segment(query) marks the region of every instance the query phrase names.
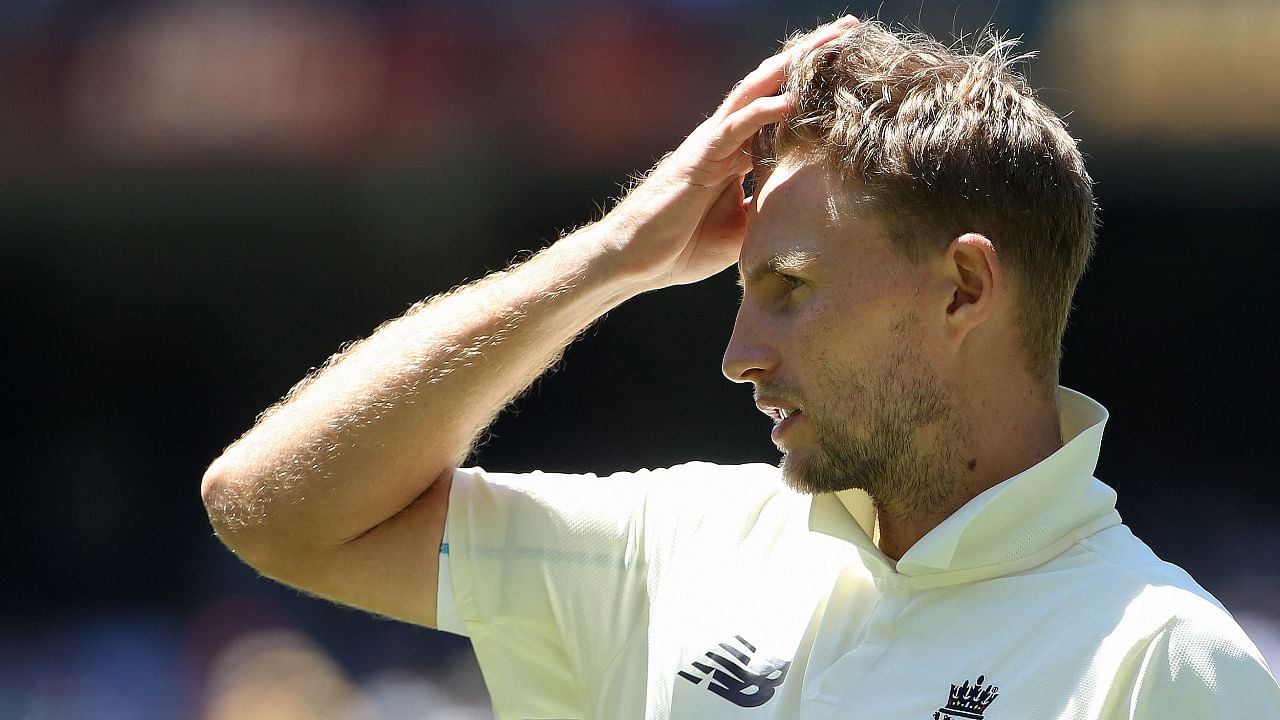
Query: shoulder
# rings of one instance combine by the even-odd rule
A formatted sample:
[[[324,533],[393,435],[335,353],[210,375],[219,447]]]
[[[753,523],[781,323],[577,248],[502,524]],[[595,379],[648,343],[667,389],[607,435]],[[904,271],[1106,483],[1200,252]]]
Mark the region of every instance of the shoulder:
[[[1280,717],[1280,690],[1258,648],[1224,606],[1180,567],[1162,560],[1124,526],[1114,526],[1081,542],[1126,599],[1123,615],[1113,634],[1113,648],[1128,653],[1135,669],[1132,702],[1133,717]]]
[[[485,485],[529,495],[556,494],[565,489],[587,494],[620,492],[679,496],[683,502],[747,502],[766,497],[799,495],[782,484],[778,468],[763,463],[727,465],[698,461],[694,461],[663,468],[631,470],[606,474],[553,472],[540,470],[514,473],[489,471],[479,467],[464,468],[455,471],[454,482],[464,486]]]
[[[656,472],[649,487],[649,501],[655,509],[660,508],[672,517],[693,516],[706,530],[721,524],[761,523],[775,516],[789,518],[800,512],[807,513],[811,497],[795,492],[783,483],[779,470],[774,466],[763,464],[721,465],[703,462],[690,462]]]
[[[689,462],[670,467],[620,472],[605,475],[538,471],[517,473],[494,472],[475,467],[456,470],[451,498],[450,525],[463,523],[463,515],[510,518],[513,514],[547,516],[556,525],[577,524],[576,518],[595,524],[611,520],[616,524],[627,524],[666,536],[696,529],[700,531],[725,530],[754,524],[763,518],[790,518],[807,508],[807,499],[783,485],[777,468],[766,464],[723,465],[705,462]]]
[[[1142,710],[1137,717],[1280,717],[1280,689],[1259,651],[1236,621],[1224,610],[1211,603],[1198,603],[1183,596],[1172,598],[1168,592],[1154,591],[1148,603],[1177,601],[1177,608],[1143,650],[1131,706]]]
[[[693,461],[662,468],[630,470],[603,474],[546,471],[540,470],[517,472],[490,471],[480,467],[461,468],[455,471],[455,481],[480,482],[515,488],[534,488],[578,483],[604,485],[622,485],[649,488],[678,485],[692,492],[702,491],[711,492],[733,485],[744,491],[776,489],[781,485],[778,468],[763,463],[728,465],[699,461]]]
[[[715,503],[753,502],[772,497],[788,497],[797,495],[783,484],[778,468],[763,463],[727,465],[697,461],[680,464],[660,470],[650,471],[652,486],[655,491],[674,493],[688,501]]]
[[[1197,616],[1204,614],[1227,614],[1221,603],[1182,568],[1161,558],[1125,525],[1116,525],[1081,540],[1078,546],[1090,555],[1097,567],[1127,588],[1128,592],[1152,604],[1151,611],[1158,611],[1159,617],[1171,617],[1180,612],[1187,612]]]
[[[1091,558],[1091,562],[1125,600],[1124,624],[1143,627],[1142,634],[1171,643],[1175,646],[1222,647],[1241,645],[1253,648],[1246,635],[1219,600],[1203,587],[1182,568],[1159,557],[1124,525],[1117,525],[1081,541],[1081,546]]]

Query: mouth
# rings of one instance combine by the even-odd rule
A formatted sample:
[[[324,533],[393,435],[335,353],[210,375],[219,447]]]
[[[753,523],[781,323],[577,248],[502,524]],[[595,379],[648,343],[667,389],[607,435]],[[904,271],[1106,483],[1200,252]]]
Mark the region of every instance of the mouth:
[[[757,407],[760,411],[768,416],[777,424],[781,423],[802,414],[802,409],[798,406],[783,400],[775,398],[762,398],[756,401]]]
[[[770,414],[773,420],[773,427],[770,433],[770,438],[778,449],[786,452],[789,444],[785,439],[798,422],[802,422],[801,418],[803,414],[799,408],[788,409],[776,408]]]
[[[777,408],[771,413],[776,422],[781,422],[801,414],[801,410],[797,409],[788,411],[787,409]]]

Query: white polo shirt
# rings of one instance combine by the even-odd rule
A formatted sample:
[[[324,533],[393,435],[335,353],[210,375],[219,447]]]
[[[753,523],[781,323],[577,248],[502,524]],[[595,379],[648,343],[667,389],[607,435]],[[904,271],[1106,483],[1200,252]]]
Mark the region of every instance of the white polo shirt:
[[[861,720],[962,720],[1238,718],[1280,719],[1280,690],[1254,645],[1219,603],[1180,569],[1161,561],[1120,522],[1113,490],[1093,477],[1107,411],[1087,397],[1063,388],[1058,395],[1065,446],[1042,462],[979,495],[920,540],[896,564],[877,549],[874,510],[861,491],[810,497],[786,489],[773,466],[692,463],[668,469],[611,475],[502,474],[467,468],[454,475],[439,593],[440,628],[470,636],[499,719],[570,719],[857,718]]]

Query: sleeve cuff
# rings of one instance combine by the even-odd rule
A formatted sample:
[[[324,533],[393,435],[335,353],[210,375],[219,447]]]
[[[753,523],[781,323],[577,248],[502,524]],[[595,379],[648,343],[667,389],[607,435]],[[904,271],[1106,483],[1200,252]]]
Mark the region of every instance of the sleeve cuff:
[[[437,612],[436,625],[437,629],[463,636],[468,636],[454,596],[450,561],[448,524],[446,524],[442,542],[439,548],[439,571],[437,591]]]

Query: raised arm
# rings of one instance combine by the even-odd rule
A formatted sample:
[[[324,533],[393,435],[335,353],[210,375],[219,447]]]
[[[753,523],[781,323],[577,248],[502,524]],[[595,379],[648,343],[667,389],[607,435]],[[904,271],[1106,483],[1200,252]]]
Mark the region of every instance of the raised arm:
[[[736,261],[745,229],[742,178],[752,165],[744,147],[760,127],[782,120],[790,106],[778,92],[790,55],[777,55],[765,61],[733,89],[716,113],[706,120],[604,219],[572,234],[518,266],[421,304],[334,357],[319,371],[299,384],[207,469],[201,493],[216,533],[239,557],[269,576],[317,595],[418,624],[434,626],[439,543],[443,533],[450,477],[482,430],[559,355],[565,346],[602,314],[636,294],[666,286],[699,281]],[[854,24],[851,18],[829,25],[792,53],[808,51]]]

